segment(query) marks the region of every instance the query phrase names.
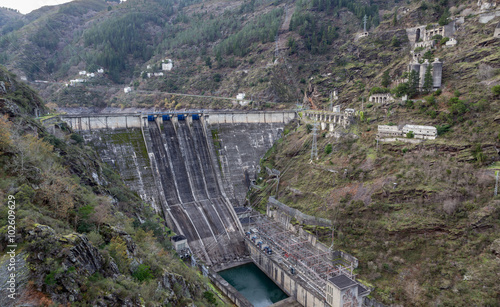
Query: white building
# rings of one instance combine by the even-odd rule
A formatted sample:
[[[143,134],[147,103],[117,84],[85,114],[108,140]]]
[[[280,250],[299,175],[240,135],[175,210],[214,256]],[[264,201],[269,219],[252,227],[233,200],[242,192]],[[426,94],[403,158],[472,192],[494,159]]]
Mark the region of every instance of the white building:
[[[448,47],[452,47],[457,45],[457,40],[454,38],[450,38],[446,43],[445,45]]]
[[[173,63],[171,59],[165,59],[167,60],[162,60],[162,70],[167,71],[171,71],[173,67]]]
[[[86,76],[91,78],[95,77],[95,74],[93,73],[87,73]]]
[[[124,89],[124,93],[128,93],[132,91],[132,88],[130,87],[125,87]]]
[[[378,125],[378,131],[377,136],[382,138],[385,137],[405,137],[411,131],[413,132],[414,138],[423,139],[435,139],[437,136],[437,131],[436,127],[431,126],[415,125],[409,125],[407,124],[401,128],[397,126],[382,125]]]
[[[340,275],[336,276],[329,279],[326,285],[326,300],[328,305],[334,307],[342,307],[346,306],[355,307],[359,307],[363,306],[363,298],[367,296],[371,291],[362,285],[354,280],[343,274]]]
[[[160,76],[164,76],[164,73],[162,72],[155,72],[154,75],[156,77]]]
[[[398,128],[398,126],[380,125],[378,125],[378,136],[381,137],[390,137],[392,136],[397,137],[402,135],[401,129]]]
[[[83,71],[79,71],[79,75],[86,75],[87,72],[85,70]]]
[[[237,100],[243,100],[245,98],[246,94],[244,93],[238,93],[236,97]]]
[[[428,139],[435,139],[437,136],[437,128],[432,126],[414,125],[405,125],[402,130],[403,135],[405,135],[411,131],[413,132],[415,138]]]
[[[104,73],[104,69],[101,68],[97,70],[97,73],[101,73],[100,74]]]
[[[74,80],[70,80],[70,85],[73,86],[79,83],[82,83],[86,81],[83,79],[72,79]]]

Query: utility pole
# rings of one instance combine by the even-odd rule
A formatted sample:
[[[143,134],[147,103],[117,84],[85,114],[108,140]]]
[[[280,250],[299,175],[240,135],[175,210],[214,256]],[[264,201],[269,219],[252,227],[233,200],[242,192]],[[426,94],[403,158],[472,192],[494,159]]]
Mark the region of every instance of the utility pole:
[[[318,157],[317,140],[317,128],[318,124],[316,123],[315,123],[312,130],[313,132],[313,141],[311,151],[311,162],[312,162],[314,157],[315,157],[317,161]]]
[[[498,187],[499,175],[499,171],[497,171],[495,172],[496,178],[496,182],[495,186],[494,195],[496,197],[498,193]]]
[[[277,60],[279,56],[279,50],[278,52],[279,48],[278,43],[279,36],[277,35],[276,34],[275,43],[275,59]]]
[[[330,111],[334,112],[333,111],[333,92],[330,92]]]

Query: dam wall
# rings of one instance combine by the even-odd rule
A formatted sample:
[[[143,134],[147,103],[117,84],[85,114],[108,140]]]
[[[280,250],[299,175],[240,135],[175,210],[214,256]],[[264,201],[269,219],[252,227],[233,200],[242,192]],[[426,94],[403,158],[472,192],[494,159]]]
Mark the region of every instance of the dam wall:
[[[163,130],[164,121],[178,123],[178,116],[182,115],[188,126],[197,131],[193,136],[192,141],[184,142],[187,131],[183,123],[180,131],[184,135],[177,140],[192,149],[184,151],[185,155],[198,148],[208,151],[200,155],[200,163],[186,168],[186,173],[190,174],[188,178],[197,179],[192,174],[198,167],[207,177],[204,183],[209,194],[220,193],[229,199],[233,205],[243,205],[250,182],[256,179],[259,171],[259,161],[280,137],[286,124],[295,118],[296,114],[294,111],[205,112],[197,111],[187,112],[155,113],[116,113],[78,114],[72,113],[60,116],[72,129],[86,136],[86,140],[96,146],[106,162],[110,162],[120,174],[125,174],[125,182],[146,201],[154,203],[156,207],[160,206],[160,200],[165,198],[162,191],[150,187],[152,180],[161,178],[158,172],[158,165],[154,162],[149,166],[144,157],[152,154],[151,141],[150,119],[154,121]],[[206,138],[209,142],[208,147],[200,146],[199,131],[206,131]],[[127,134],[131,134],[137,147],[133,148],[128,145]],[[201,182],[193,182],[196,193],[203,192]],[[142,130],[144,146],[135,142],[142,139],[138,136]],[[204,168],[211,163],[216,168],[209,172]],[[193,115],[197,115],[200,120],[193,120]],[[216,192],[217,186],[221,186],[222,190]],[[202,126],[192,124],[198,121]]]
[[[224,187],[227,195],[234,205],[244,205],[246,194],[252,180],[256,180],[259,172],[259,164],[260,160],[265,154],[282,135],[284,127],[284,123],[270,123],[248,124],[244,123],[226,124],[211,124],[206,126],[212,133],[216,146],[219,166],[221,170]]]
[[[168,115],[169,119],[182,115],[187,118],[196,115],[203,117],[206,122],[212,124],[240,124],[244,123],[251,124],[269,123],[282,124],[286,124],[295,118],[296,114],[294,111],[258,111],[238,112],[234,111],[222,112],[190,111],[179,112],[119,113],[74,114],[70,114],[60,115],[60,118],[64,121],[75,131],[83,131],[107,129],[119,129],[138,128],[145,127],[145,119],[152,117],[161,124],[163,123],[164,115]]]
[[[85,114],[81,115],[77,114],[71,114],[69,115],[63,115],[59,117],[64,121],[75,131],[87,131],[107,129],[118,129],[141,128],[141,124],[142,122],[140,114]]]
[[[129,188],[137,193],[144,201],[149,203],[158,211],[160,208],[160,194],[155,184],[156,180],[152,171],[151,165],[143,134],[140,128],[131,128],[127,129],[115,130],[83,131],[81,133],[87,144],[91,144],[96,150],[101,160],[114,168],[121,176],[124,182]]]

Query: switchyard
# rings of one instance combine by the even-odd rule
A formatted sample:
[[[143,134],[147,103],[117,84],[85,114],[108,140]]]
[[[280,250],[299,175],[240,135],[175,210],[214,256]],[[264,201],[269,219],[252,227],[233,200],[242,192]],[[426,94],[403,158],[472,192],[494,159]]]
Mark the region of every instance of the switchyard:
[[[291,281],[287,282],[285,278],[277,274],[269,273],[269,263],[260,267],[271,276],[273,280],[304,306],[316,306],[319,302],[323,307],[327,301],[327,290],[339,277],[348,279],[351,285],[359,288],[359,301],[371,291],[356,280],[356,276],[353,272],[354,264],[341,258],[331,249],[319,243],[314,246],[309,239],[297,236],[290,231],[286,230],[283,224],[253,210],[251,217],[245,217],[244,227],[247,246],[251,246],[251,258],[255,264],[263,263],[262,258],[267,257],[278,267],[282,269],[282,275],[287,274]],[[297,288],[301,288],[306,295],[298,293]]]

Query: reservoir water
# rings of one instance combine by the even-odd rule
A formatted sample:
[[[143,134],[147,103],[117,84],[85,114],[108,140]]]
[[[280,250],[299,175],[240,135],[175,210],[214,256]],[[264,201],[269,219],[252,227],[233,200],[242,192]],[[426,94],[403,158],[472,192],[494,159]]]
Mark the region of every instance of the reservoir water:
[[[218,274],[223,278],[244,296],[256,307],[266,307],[284,299],[288,297],[274,282],[253,263],[243,265],[219,272]]]

